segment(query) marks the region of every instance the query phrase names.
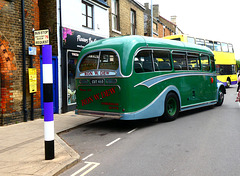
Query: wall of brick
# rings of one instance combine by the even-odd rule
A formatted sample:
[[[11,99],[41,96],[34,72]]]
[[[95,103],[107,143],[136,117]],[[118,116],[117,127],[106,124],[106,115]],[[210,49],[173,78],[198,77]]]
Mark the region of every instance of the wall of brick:
[[[41,20],[40,27],[42,29],[49,29],[50,33],[50,43],[52,46],[52,52],[53,56],[57,56],[58,54],[57,36],[57,15],[56,0],[41,0],[39,1],[40,15],[40,22]]]
[[[120,31],[119,31],[120,33],[112,31],[112,17],[111,12],[112,14],[111,7],[111,0],[108,0],[107,2],[110,7],[109,10],[109,27],[110,37],[130,35],[131,33],[131,21],[130,17],[131,9],[135,11],[136,13],[136,35],[144,35],[144,12],[142,8],[141,8],[135,3],[131,0],[119,0],[119,13]]]
[[[157,31],[154,31],[153,37],[160,38],[171,35],[175,33],[176,33],[176,25],[159,15],[159,5],[154,5],[153,9],[154,23],[158,24],[157,25]],[[145,3],[145,19],[144,23],[145,28],[144,35],[147,36],[151,36],[151,10],[149,6],[149,3]]]
[[[0,62],[1,84],[1,99],[0,110],[1,114],[0,119],[0,125],[4,125],[11,124],[23,121],[23,92],[22,79],[23,75],[22,66],[23,66],[22,59],[22,32],[21,9],[21,1],[15,1],[11,2],[3,0],[0,0]],[[26,54],[29,46],[34,44],[32,28],[39,29],[39,13],[38,0],[25,0],[25,8],[26,46]],[[34,97],[34,113],[35,118],[39,118],[41,114],[40,101],[40,64],[39,59],[40,53],[40,49],[41,48],[37,47],[37,56],[33,57],[33,64],[37,71],[38,75],[37,78],[38,86],[38,90]],[[28,73],[27,69],[26,69],[25,73],[26,77],[27,107],[28,112],[30,111],[30,98],[28,82]],[[30,56],[26,55],[26,68],[30,66]],[[30,119],[30,112],[28,114],[28,119]]]

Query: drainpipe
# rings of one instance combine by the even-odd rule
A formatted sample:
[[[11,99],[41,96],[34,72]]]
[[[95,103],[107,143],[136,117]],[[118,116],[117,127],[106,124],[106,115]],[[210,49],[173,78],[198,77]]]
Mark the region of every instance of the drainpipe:
[[[27,117],[26,100],[26,53],[25,49],[26,51],[25,38],[25,19],[24,4],[24,0],[21,0],[21,4],[22,16],[22,51],[23,61],[22,59],[23,64],[22,68],[23,74],[23,87],[22,85],[23,89],[23,108],[24,118],[24,122],[27,122]]]
[[[62,30],[62,13],[61,0],[57,0],[57,11],[58,9],[57,18],[57,28],[58,44],[58,88],[59,96],[58,94],[59,102],[59,114],[63,113],[62,112],[62,72],[61,67],[62,63],[63,49],[63,40],[62,35],[63,37]]]
[[[153,37],[153,4],[152,0],[151,1],[151,37]]]

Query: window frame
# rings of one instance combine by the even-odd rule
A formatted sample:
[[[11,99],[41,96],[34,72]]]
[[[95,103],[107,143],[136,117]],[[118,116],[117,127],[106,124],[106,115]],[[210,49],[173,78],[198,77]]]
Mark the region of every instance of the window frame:
[[[131,22],[130,20],[131,26],[131,35],[136,35],[136,11],[132,9],[131,10],[130,15],[131,13],[130,18]]]
[[[201,66],[201,70],[204,72],[211,72],[211,65],[210,60],[210,56],[206,54],[201,54],[200,57]],[[208,60],[208,65],[207,63],[208,67],[208,70],[204,70],[206,69],[203,69],[207,67],[204,67],[202,61],[203,56],[204,57],[207,56]]]
[[[172,55],[171,53],[172,56],[173,68],[175,71],[188,71],[188,65],[187,56],[187,52],[181,51],[172,51]],[[181,65],[179,64],[177,65],[175,64],[174,63],[174,55],[177,55],[182,56],[180,55],[184,56],[185,61],[186,65],[186,67],[182,67],[186,69],[182,69]],[[177,66],[179,65],[179,67],[181,69],[177,69]]]
[[[187,55],[187,65],[189,71],[201,71],[201,68],[200,55],[199,53],[192,52],[188,52]],[[189,60],[190,56],[192,58],[196,58],[196,61],[198,61],[197,67],[192,67],[192,69],[190,69],[189,70],[190,66],[189,62],[190,64]],[[195,69],[196,68],[198,69]]]
[[[80,61],[78,66],[77,66],[81,74],[82,71],[83,72],[94,70],[111,70],[115,71],[119,70],[120,66],[120,62],[118,53],[113,50],[98,50],[88,53],[86,53],[81,59],[81,63]],[[108,68],[100,68],[103,64],[101,63],[104,63],[102,59],[102,55],[108,52],[113,54],[111,55],[115,55],[114,59],[117,59],[117,67],[116,69]],[[96,66],[95,68],[87,69],[86,70],[83,66],[84,69],[81,68],[82,65],[86,58],[90,56],[88,55],[93,55],[98,57],[92,59],[96,59]],[[111,59],[110,57],[109,59]]]
[[[154,67],[154,71],[157,72],[172,71],[172,64],[171,51],[167,50],[157,49],[153,49],[152,52],[152,58]],[[158,65],[158,70],[156,69],[156,65],[154,64],[155,62],[154,52],[158,51],[156,52],[162,52],[163,54],[163,52],[168,54],[169,63],[168,61],[169,65],[170,63],[170,68],[168,69],[160,69]],[[161,62],[156,63],[158,64]]]
[[[93,5],[90,4],[84,1],[82,1],[82,8],[83,10],[83,5],[85,5],[85,10],[86,14],[85,15],[82,11],[82,17],[85,18],[86,23],[81,26],[91,29],[93,29],[93,18],[94,20],[93,13],[93,9],[94,11]],[[91,14],[89,14],[89,8],[91,8]],[[91,21],[91,25],[90,25],[88,20],[90,19]]]
[[[120,31],[120,27],[119,12],[119,1],[117,0],[112,0],[111,3],[111,15],[112,19],[111,17],[112,21],[112,30]]]

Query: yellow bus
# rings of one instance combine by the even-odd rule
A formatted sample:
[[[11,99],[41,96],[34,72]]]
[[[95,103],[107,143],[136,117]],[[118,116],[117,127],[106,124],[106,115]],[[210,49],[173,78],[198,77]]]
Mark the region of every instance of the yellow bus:
[[[171,35],[173,36],[168,36],[163,38],[173,40],[179,41],[197,44],[198,45],[206,46],[212,50],[215,56],[215,60],[217,75],[217,81],[224,84],[226,87],[230,87],[230,85],[231,85],[237,84],[237,69],[235,56],[234,52],[233,45],[229,43],[221,42],[210,40],[199,38],[193,37],[186,35]]]

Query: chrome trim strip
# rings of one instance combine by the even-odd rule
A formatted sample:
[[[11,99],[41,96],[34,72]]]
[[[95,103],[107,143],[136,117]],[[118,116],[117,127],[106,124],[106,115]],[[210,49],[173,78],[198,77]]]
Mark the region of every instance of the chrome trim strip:
[[[109,112],[98,111],[84,110],[82,110],[76,109],[75,112],[75,114],[81,115],[92,116],[101,117],[112,118],[119,119],[123,116],[119,113]]]
[[[150,88],[155,85],[166,80],[167,80],[179,77],[188,76],[215,76],[217,75],[213,73],[197,72],[182,72],[180,73],[174,73],[166,74],[159,76],[154,77],[146,80],[139,83],[134,86],[135,87],[142,85],[147,87]]]
[[[181,111],[180,109],[181,112],[189,110],[198,108],[207,106],[216,104],[217,102],[217,100],[211,100],[213,101],[209,101],[201,103],[194,104],[186,106],[181,107]]]

